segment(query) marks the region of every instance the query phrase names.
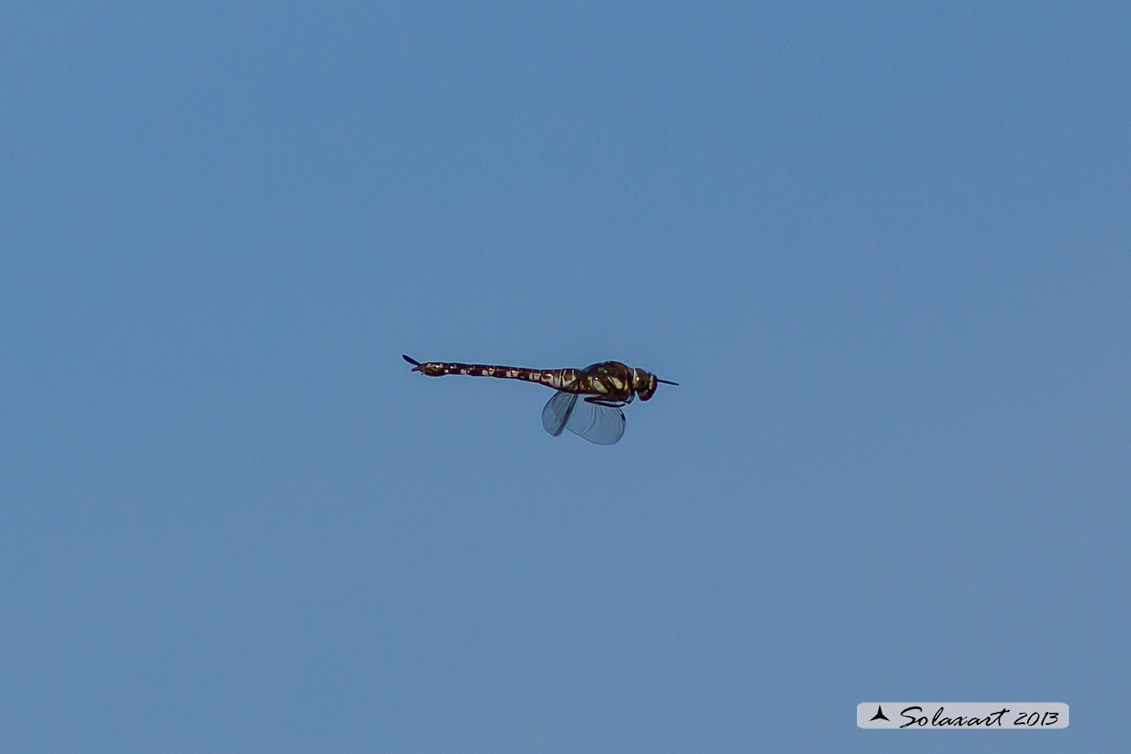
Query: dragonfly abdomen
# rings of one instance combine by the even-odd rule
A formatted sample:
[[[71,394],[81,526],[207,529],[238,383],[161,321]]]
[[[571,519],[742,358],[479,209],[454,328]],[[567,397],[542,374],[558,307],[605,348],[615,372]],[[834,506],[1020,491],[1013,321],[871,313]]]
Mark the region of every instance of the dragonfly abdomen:
[[[415,365],[413,371],[418,371],[427,376],[435,377],[453,375],[488,377],[534,382],[559,390],[576,379],[578,370],[570,369],[539,370],[530,368],[494,365],[436,362],[418,363],[406,356],[406,360]]]

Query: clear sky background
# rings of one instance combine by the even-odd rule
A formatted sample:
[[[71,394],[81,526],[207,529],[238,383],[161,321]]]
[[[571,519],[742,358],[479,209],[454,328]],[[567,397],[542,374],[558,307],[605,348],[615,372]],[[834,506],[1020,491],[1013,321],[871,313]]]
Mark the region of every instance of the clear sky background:
[[[1131,491],[1131,11],[1127,2],[806,3],[546,3],[46,2],[0,9],[0,750],[14,752],[392,752],[1111,751],[1128,741]],[[549,390],[506,381],[413,375],[400,356],[562,368],[615,358],[681,383],[627,409],[627,433],[612,448],[545,434],[538,417]],[[1046,733],[880,733],[855,728],[859,701],[1066,701],[1070,728]]]

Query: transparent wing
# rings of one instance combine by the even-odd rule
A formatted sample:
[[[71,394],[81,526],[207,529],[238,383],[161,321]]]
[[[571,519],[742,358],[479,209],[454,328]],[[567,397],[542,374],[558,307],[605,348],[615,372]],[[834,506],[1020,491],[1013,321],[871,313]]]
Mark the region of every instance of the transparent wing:
[[[559,391],[548,401],[542,413],[543,426],[553,436],[559,436],[565,428],[593,443],[604,445],[614,444],[620,440],[625,430],[625,418],[623,412],[617,407],[592,403],[585,400],[581,395]]]
[[[545,430],[554,437],[560,436],[575,409],[579,395],[558,391],[549,400],[542,411],[542,420]]]
[[[604,445],[616,444],[624,434],[626,423],[625,416],[619,407],[591,403],[583,399],[578,401],[574,410],[566,424],[566,428],[593,443]]]

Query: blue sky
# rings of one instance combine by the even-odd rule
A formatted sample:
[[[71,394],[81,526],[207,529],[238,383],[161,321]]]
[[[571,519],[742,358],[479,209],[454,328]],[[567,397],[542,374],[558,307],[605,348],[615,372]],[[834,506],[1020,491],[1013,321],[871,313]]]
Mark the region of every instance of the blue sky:
[[[0,11],[0,532],[0,747],[7,751],[229,752],[638,751],[1104,751],[1125,740],[1131,477],[1131,180],[1131,11],[1122,3],[595,4],[193,3],[190,7],[42,2]],[[626,437],[612,448],[545,434],[538,419],[549,390],[511,382],[412,375],[400,356],[562,368],[615,358],[681,383],[629,408]],[[859,701],[1065,701],[1073,712],[1068,730],[1040,733],[878,733],[854,727]]]

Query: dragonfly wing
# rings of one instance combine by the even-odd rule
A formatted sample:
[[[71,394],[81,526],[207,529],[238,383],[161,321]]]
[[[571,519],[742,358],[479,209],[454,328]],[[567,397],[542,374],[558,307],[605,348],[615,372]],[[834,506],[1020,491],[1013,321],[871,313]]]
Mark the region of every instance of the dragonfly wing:
[[[542,414],[542,420],[545,430],[554,437],[560,436],[573,414],[579,398],[578,394],[558,391],[554,394],[545,405]]]
[[[615,406],[594,403],[584,400],[580,394],[558,391],[547,402],[542,413],[543,426],[548,433],[556,437],[561,435],[564,429],[568,429],[572,432],[593,443],[604,445],[612,445],[620,440],[625,430],[625,418],[621,409]]]
[[[617,443],[625,432],[625,416],[619,407],[594,403],[580,399],[565,423],[566,428],[593,443],[604,445],[611,445]]]

